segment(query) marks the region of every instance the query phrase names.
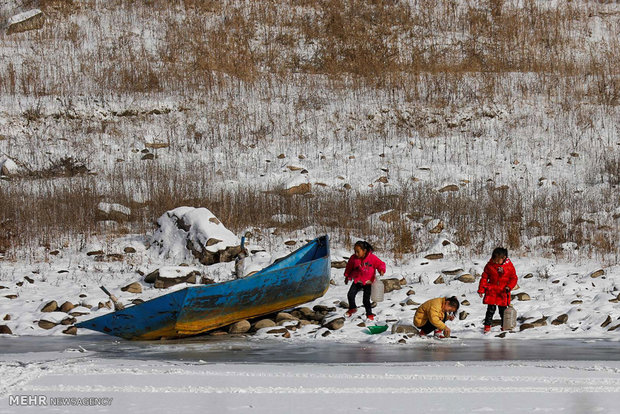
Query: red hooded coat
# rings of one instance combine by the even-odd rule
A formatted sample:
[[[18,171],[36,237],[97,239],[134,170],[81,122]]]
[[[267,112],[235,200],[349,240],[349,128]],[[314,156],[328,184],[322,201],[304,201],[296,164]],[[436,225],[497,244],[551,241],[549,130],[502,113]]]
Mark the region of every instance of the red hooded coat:
[[[344,272],[344,276],[355,283],[363,283],[361,284],[372,283],[375,279],[375,269],[382,273],[386,272],[386,265],[371,252],[369,252],[364,258],[360,259],[355,254],[350,257]]]
[[[517,285],[517,277],[515,269],[509,258],[506,258],[503,264],[499,265],[489,261],[485,267],[479,283],[478,293],[485,295],[483,300],[483,304],[503,306],[509,306],[511,299],[510,292],[506,292],[505,288],[509,287],[511,291]]]

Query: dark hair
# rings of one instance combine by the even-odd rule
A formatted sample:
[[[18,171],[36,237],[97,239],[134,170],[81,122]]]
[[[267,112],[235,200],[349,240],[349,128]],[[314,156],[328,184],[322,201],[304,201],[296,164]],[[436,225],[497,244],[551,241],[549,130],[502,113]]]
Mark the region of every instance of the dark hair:
[[[366,241],[360,240],[355,243],[354,247],[357,246],[361,248],[363,250],[367,252],[371,252],[374,250],[372,246]]]
[[[494,259],[500,257],[508,257],[508,251],[506,248],[500,247],[498,247],[494,249],[492,253],[492,259]]]
[[[446,302],[448,302],[448,304],[455,308],[455,312],[458,311],[458,310],[460,306],[459,300],[454,296],[453,296],[449,298],[446,297]]]

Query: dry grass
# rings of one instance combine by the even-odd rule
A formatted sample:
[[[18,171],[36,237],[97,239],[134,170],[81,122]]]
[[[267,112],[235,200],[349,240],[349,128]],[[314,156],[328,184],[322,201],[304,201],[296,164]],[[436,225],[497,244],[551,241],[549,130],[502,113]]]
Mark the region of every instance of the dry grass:
[[[369,91],[428,110],[456,113],[462,108],[501,105],[510,108],[517,102],[544,100],[550,119],[560,112],[575,119],[565,145],[574,152],[595,135],[594,114],[587,109],[596,106],[615,114],[620,97],[620,39],[616,36],[591,41],[592,23],[600,16],[614,34],[620,20],[602,2],[546,2],[527,0],[518,8],[515,1],[392,0],[210,1],[188,0],[138,2],[126,0],[100,1],[40,0],[49,21],[42,31],[0,36],[0,47],[16,58],[0,61],[0,97],[58,98],[62,103],[60,111],[51,113],[37,104],[20,111],[27,126],[41,126],[51,117],[86,148],[96,141],[144,127],[152,118],[129,110],[103,119],[81,119],[72,106],[72,100],[85,96],[105,102],[131,102],[137,98],[187,97],[213,109],[208,127],[173,118],[164,139],[178,153],[212,150],[216,147],[263,149],[274,129],[271,113],[255,115],[236,97],[254,94],[262,102],[294,100],[290,130],[285,130],[292,152],[307,145],[322,146],[322,141],[300,126],[343,90],[363,100]],[[602,229],[579,218],[619,202],[614,186],[620,185],[617,156],[609,158],[592,176],[603,177],[611,184],[605,205],[598,197],[569,188],[529,193],[517,185],[497,192],[478,180],[457,193],[440,194],[429,185],[408,186],[397,194],[319,191],[312,197],[284,197],[250,187],[227,191],[196,188],[222,178],[213,164],[110,167],[95,177],[84,176],[90,160],[61,159],[41,161],[41,136],[26,128],[27,144],[18,150],[27,163],[46,165],[34,168],[29,178],[0,187],[0,249],[54,244],[79,234],[88,237],[98,231],[94,206],[102,199],[130,205],[135,213],[122,231],[149,232],[154,219],[167,210],[184,204],[209,207],[233,230],[274,226],[273,214],[295,214],[298,218],[287,226],[292,229],[315,225],[347,244],[352,234],[366,237],[401,255],[427,247],[431,235],[413,230],[407,218],[387,224],[367,221],[369,214],[394,209],[414,217],[431,216],[445,220],[457,243],[481,252],[496,244],[519,247],[524,239],[545,233],[552,235],[554,248],[569,240],[604,253],[618,251],[613,229]],[[426,119],[422,110],[412,118],[401,117],[394,127],[381,125],[371,132],[362,129],[338,133],[338,139],[353,143],[363,135],[378,139],[398,131],[430,144],[458,128]],[[533,119],[516,119],[495,133],[506,137]],[[489,133],[481,123],[471,134],[484,139]],[[137,188],[148,196],[143,204],[132,199]],[[574,220],[564,224],[557,219],[565,211]],[[32,177],[59,177],[63,180],[44,181]]]

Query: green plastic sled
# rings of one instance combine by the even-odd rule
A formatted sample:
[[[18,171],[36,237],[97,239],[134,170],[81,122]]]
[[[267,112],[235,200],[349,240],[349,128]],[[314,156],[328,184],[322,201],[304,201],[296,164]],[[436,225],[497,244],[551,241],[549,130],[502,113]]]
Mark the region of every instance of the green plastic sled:
[[[377,334],[385,332],[388,328],[388,326],[386,325],[376,325],[372,326],[367,326],[367,328],[371,335],[372,334]]]

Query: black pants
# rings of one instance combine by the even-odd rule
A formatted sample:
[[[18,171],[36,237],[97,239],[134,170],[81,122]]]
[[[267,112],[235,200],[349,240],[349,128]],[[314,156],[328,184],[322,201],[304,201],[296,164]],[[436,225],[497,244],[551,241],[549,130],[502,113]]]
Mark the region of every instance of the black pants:
[[[495,305],[488,305],[484,322],[485,325],[491,326],[492,324],[493,317],[497,306]],[[504,312],[507,307],[505,306],[499,306],[499,312],[501,319],[503,325],[504,316]]]
[[[432,324],[429,319],[426,324],[421,327],[418,328],[420,332],[424,334],[428,334],[440,329],[440,328]],[[447,321],[446,320],[446,317],[444,317],[443,322]]]
[[[370,298],[371,294],[371,284],[367,284],[363,285],[362,283],[352,283],[352,284],[348,292],[349,309],[353,309],[357,307],[355,303],[355,298],[357,294],[360,290],[363,290],[363,304],[367,315],[372,315],[372,310]]]

